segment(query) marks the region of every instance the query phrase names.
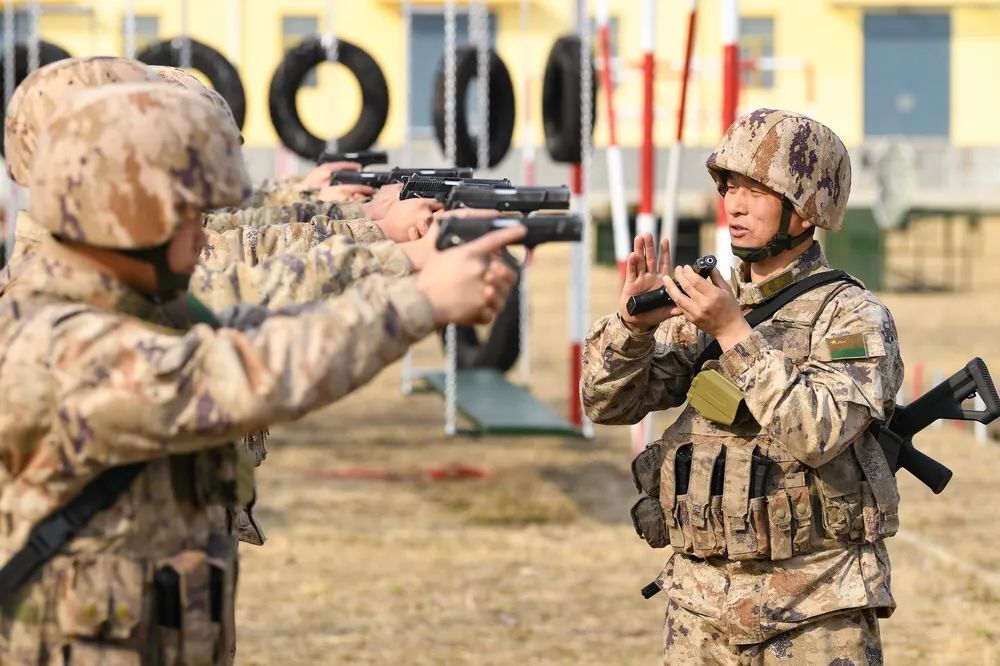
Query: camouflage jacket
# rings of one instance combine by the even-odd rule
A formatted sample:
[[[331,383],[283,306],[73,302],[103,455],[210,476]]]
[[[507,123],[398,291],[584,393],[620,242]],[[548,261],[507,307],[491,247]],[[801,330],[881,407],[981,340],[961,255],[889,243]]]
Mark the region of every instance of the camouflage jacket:
[[[297,222],[259,227],[245,225],[223,232],[206,230],[206,245],[200,256],[200,264],[211,269],[222,269],[236,263],[252,266],[272,256],[280,254],[303,253],[318,245],[326,243],[330,247],[354,247],[355,229],[351,223],[316,215],[310,221],[302,223]],[[369,248],[373,255],[394,263],[408,264],[405,253],[390,241],[357,241],[364,243],[372,243]]]
[[[147,461],[147,467],[113,506],[97,515],[0,613],[0,663],[47,663],[48,656],[72,650],[76,663],[145,663],[142,652],[155,649],[167,663],[209,663],[220,631],[208,614],[212,571],[228,572],[229,586],[222,602],[232,604],[233,540],[217,529],[218,521],[198,498],[203,489],[198,470],[188,493],[179,494],[178,475],[173,456],[218,450],[219,444],[277,422],[295,419],[356,389],[434,328],[431,307],[409,281],[373,276],[338,297],[285,316],[260,316],[257,327],[246,332],[197,324],[183,332],[159,325],[155,306],[114,279],[99,273],[50,239],[46,240],[33,259],[22,263],[0,298],[0,560],[6,561],[23,543],[32,525],[77,494],[83,486],[109,467]],[[181,632],[152,625],[150,589],[155,568],[172,567],[185,590]],[[164,657],[168,642],[183,653],[179,661]],[[213,467],[197,468],[211,476]]]
[[[333,204],[322,202],[300,202],[291,204],[265,207],[254,207],[219,209],[206,214],[204,218],[206,230],[222,232],[245,226],[259,227],[297,222],[308,222],[318,215],[332,220],[342,221],[343,226],[337,227],[338,231],[347,232],[359,242],[373,242],[386,239],[381,230],[374,222],[366,218],[358,204]]]
[[[375,275],[386,281],[404,277],[412,273],[412,265],[406,255],[392,241],[360,246],[341,236],[333,236],[304,253],[291,253],[274,255],[254,265],[242,262],[229,262],[227,266],[214,269],[200,265],[195,268],[188,290],[210,308],[219,311],[241,303],[260,305],[272,309],[331,297],[342,293],[358,282]]]
[[[673,602],[730,626],[729,640],[738,644],[758,643],[821,614],[847,608],[875,607],[888,612],[894,606],[889,587],[889,564],[882,539],[896,531],[898,494],[881,449],[866,429],[872,421],[888,419],[903,375],[894,322],[885,307],[867,290],[837,282],[811,291],[791,303],[704,369],[718,371],[736,385],[744,400],[740,415],[731,426],[708,421],[689,404],[651,449],[660,455],[658,487],[649,491],[659,503],[674,554],[662,581]],[[691,382],[692,366],[710,339],[682,317],[671,318],[649,333],[633,333],[614,315],[599,320],[586,337],[581,397],[588,417],[599,423],[636,423],[649,412],[682,404]],[[738,301],[747,308],[756,305],[777,289],[829,268],[817,243],[780,275],[760,285],[733,278]],[[770,459],[762,496],[752,497],[749,488],[755,453]],[[677,473],[678,450],[691,443],[690,476],[682,481]],[[712,478],[717,460],[724,459],[724,480],[720,489]],[[684,494],[676,485],[687,481]]]
[[[313,195],[315,191],[299,189],[303,178],[299,176],[292,176],[285,178],[272,178],[263,180],[254,190],[248,205],[252,207],[277,206],[304,201],[314,200]]]

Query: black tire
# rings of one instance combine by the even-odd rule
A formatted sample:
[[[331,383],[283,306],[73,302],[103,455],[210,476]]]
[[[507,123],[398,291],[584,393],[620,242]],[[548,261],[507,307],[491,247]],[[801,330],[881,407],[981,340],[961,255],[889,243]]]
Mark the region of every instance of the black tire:
[[[458,369],[490,368],[506,373],[516,364],[520,351],[520,270],[518,270],[518,279],[509,296],[504,308],[497,316],[485,340],[481,342],[474,326],[457,326],[457,345],[456,364]],[[442,345],[445,345],[445,329],[441,330]],[[513,259],[508,256],[509,263],[513,264]]]
[[[210,46],[196,40],[190,40],[190,51],[191,67],[204,74],[216,91],[227,101],[239,128],[243,129],[246,113],[246,97],[245,90],[238,71],[224,55]],[[180,37],[170,40],[161,41],[150,45],[137,54],[136,59],[149,65],[179,67],[181,63],[181,53],[185,38]]]
[[[320,64],[327,61],[327,51],[319,37],[311,37],[287,52],[275,72],[270,85],[269,102],[271,120],[277,134],[285,146],[303,158],[314,160],[326,149],[327,141],[316,136],[306,129],[296,107],[296,93],[308,73]],[[361,89],[362,107],[358,120],[348,132],[337,139],[338,151],[357,151],[369,149],[377,140],[386,123],[389,107],[389,90],[383,71],[371,55],[359,46],[344,40],[338,40],[338,61],[355,76]]]
[[[63,59],[70,58],[71,54],[61,47],[45,41],[39,41],[39,66],[44,66]],[[15,89],[28,76],[28,48],[26,44],[19,43],[14,46],[15,76]],[[5,90],[5,58],[0,54],[0,91]],[[4,154],[3,141],[0,141],[0,155]],[[4,113],[6,116],[6,104],[8,100],[4,100]]]
[[[507,67],[495,51],[490,50],[489,130],[490,134],[489,167],[496,166],[506,155],[510,148],[515,122],[516,108],[513,84]],[[456,52],[456,149],[456,166],[478,168],[478,137],[470,134],[464,101],[471,82],[477,75],[477,49],[472,46],[462,46]],[[443,151],[445,146],[445,95],[444,64],[442,59],[435,80],[433,111],[436,138]]]
[[[542,107],[543,124],[547,150],[554,161],[566,163],[579,163],[582,159],[581,132],[581,58],[579,37],[572,35],[559,38],[550,51],[543,78]],[[597,80],[596,71],[591,61],[593,88],[591,114],[591,131],[596,118]]]

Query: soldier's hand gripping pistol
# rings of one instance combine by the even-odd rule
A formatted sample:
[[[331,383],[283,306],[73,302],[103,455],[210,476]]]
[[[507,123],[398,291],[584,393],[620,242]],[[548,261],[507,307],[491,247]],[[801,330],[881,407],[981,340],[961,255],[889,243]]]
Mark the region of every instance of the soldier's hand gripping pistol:
[[[1000,417],[1000,398],[988,368],[980,357],[971,360],[965,367],[906,406],[897,406],[888,424],[875,423],[870,429],[877,438],[893,472],[901,468],[906,469],[936,494],[942,492],[952,477],[952,471],[939,462],[916,449],[912,442],[912,437],[938,419],[951,419],[980,422],[987,424]],[[963,409],[962,403],[976,395],[981,398],[985,406],[982,410]]]
[[[674,302],[669,296],[665,287],[659,288],[630,297],[626,304],[626,308],[629,315],[636,315],[664,307],[673,306]],[[697,259],[693,267],[700,277],[708,278],[711,272],[718,264],[716,256],[708,255]],[[674,283],[681,292],[686,294],[675,278]]]

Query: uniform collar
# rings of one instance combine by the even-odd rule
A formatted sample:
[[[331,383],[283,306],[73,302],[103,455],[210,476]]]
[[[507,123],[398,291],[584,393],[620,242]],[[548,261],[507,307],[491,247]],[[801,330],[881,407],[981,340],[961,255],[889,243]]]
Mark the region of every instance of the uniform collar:
[[[830,268],[818,242],[814,241],[808,250],[798,257],[783,271],[765,282],[756,284],[744,279],[744,275],[748,275],[748,265],[742,262],[733,269],[730,283],[740,305],[746,307],[753,307],[768,299],[779,291],[817,272]]]
[[[118,279],[99,270],[50,237],[44,239],[34,256],[25,258],[25,264],[16,277],[12,276],[9,288],[56,297],[61,300],[87,304],[98,310],[118,312],[149,320],[155,319],[156,304]]]

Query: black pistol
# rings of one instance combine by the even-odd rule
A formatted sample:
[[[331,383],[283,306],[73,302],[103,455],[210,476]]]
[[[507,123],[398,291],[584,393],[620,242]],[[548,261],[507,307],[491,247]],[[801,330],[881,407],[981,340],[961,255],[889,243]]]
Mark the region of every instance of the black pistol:
[[[445,208],[449,210],[460,208],[494,209],[503,212],[512,212],[529,213],[541,210],[565,210],[569,208],[571,195],[568,187],[564,186],[549,187],[537,186],[485,187],[470,185],[459,185],[452,189],[445,202]]]
[[[493,188],[508,188],[513,186],[507,178],[497,179],[469,178],[445,178],[421,176],[417,175],[410,178],[404,185],[400,192],[399,198],[403,200],[411,198],[433,198],[444,204],[452,190],[459,186],[467,186]]]
[[[537,215],[524,218],[447,218],[442,221],[436,243],[437,249],[442,250],[476,239],[492,231],[522,224],[527,227],[527,233],[519,243],[529,249],[546,242],[571,242],[580,241],[582,237],[582,221],[577,215]]]
[[[626,305],[628,313],[632,315],[640,314],[664,307],[674,305],[673,301],[669,296],[664,286],[657,289],[630,297]],[[694,267],[700,277],[707,278],[718,262],[715,256],[707,255],[696,260]],[[675,278],[674,283],[684,293]]]
[[[362,150],[364,151],[336,152],[323,151],[316,159],[317,164],[342,161],[359,163],[363,168],[375,164],[388,164],[388,155],[386,151]]]

